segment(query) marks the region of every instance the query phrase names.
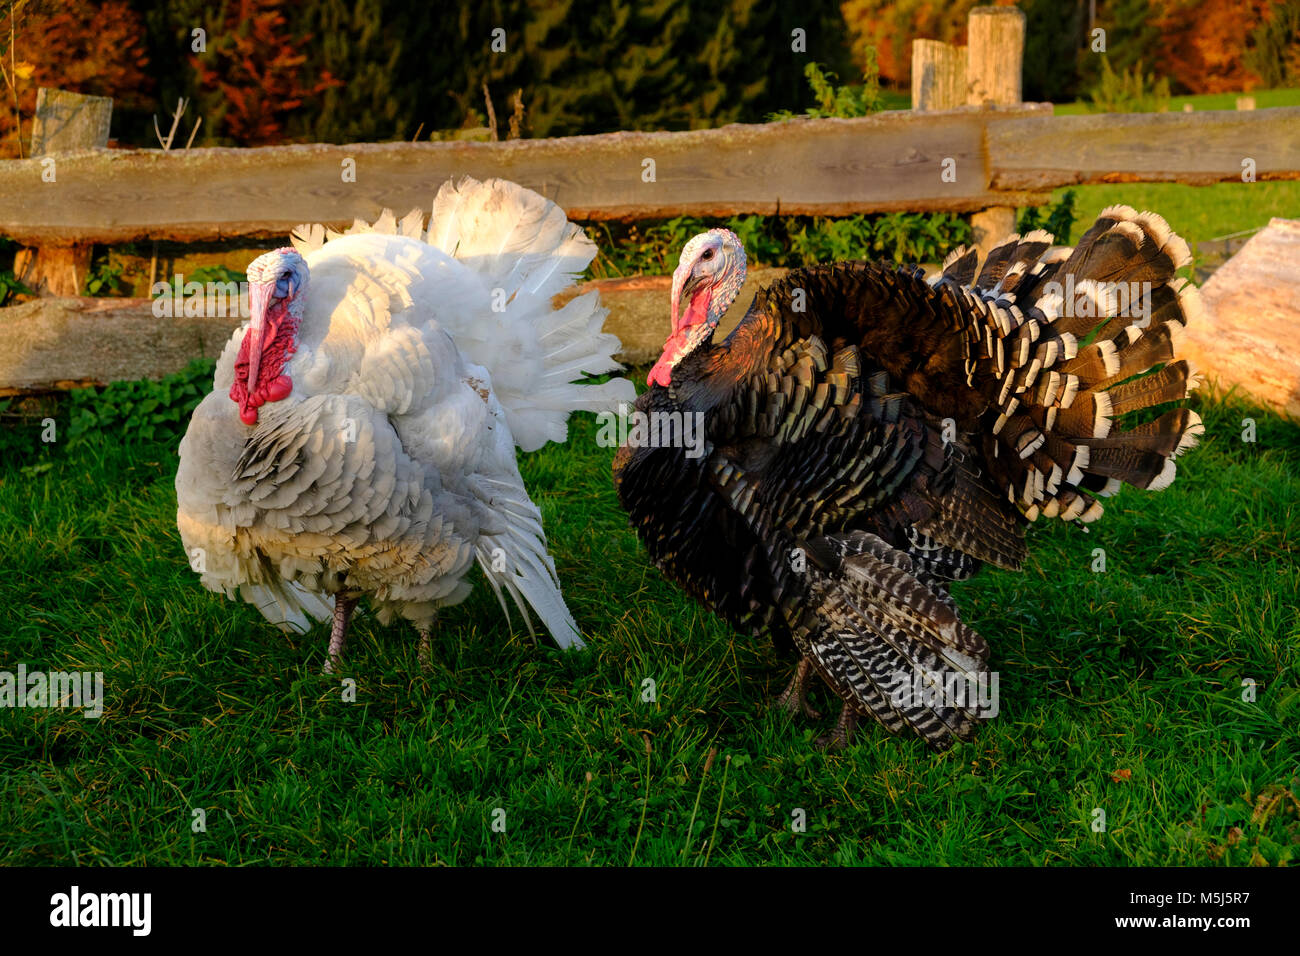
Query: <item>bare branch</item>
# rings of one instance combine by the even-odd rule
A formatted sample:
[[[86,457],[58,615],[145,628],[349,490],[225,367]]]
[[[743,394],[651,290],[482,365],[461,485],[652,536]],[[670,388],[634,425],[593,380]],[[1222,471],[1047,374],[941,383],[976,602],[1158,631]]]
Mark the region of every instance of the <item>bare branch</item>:
[[[164,140],[159,127],[156,114],[153,116],[156,135],[164,152],[170,150],[173,141],[179,125],[180,120],[185,111],[187,104],[184,98],[178,98],[178,105],[174,115],[169,133]],[[195,131],[198,128],[196,123]]]
[[[483,81],[482,88],[486,104],[489,123],[489,127],[492,141],[498,141],[499,139],[495,112],[486,81]]]
[[[512,140],[521,138],[521,132],[524,116],[524,107],[522,99],[522,89],[517,89],[514,95],[513,110],[510,120],[508,138]]]

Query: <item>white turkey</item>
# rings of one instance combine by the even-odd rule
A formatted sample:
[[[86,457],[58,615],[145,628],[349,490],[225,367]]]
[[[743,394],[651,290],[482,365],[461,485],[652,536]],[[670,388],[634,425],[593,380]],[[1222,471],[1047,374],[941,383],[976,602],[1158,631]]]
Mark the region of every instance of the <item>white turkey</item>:
[[[217,365],[213,390],[197,408],[182,442],[176,484],[179,528],[186,551],[206,588],[248,601],[280,628],[304,633],[314,620],[333,620],[326,669],[338,666],[352,609],[364,595],[382,622],[404,617],[419,629],[421,663],[428,667],[430,631],[439,608],[465,600],[471,589],[467,575],[476,560],[501,601],[508,592],[528,624],[530,606],[562,648],[584,646],[561,594],[536,505],[529,499],[517,467],[515,445],[527,452],[567,437],[567,416],[574,410],[605,410],[635,399],[632,383],[618,377],[603,384],[575,384],[576,379],[617,370],[618,339],[600,331],[606,312],[594,291],[553,310],[552,295],[569,285],[594,257],[596,247],[556,204],[512,182],[464,180],[443,185],[435,199],[427,232],[418,209],[398,222],[388,211],[371,227],[359,221],[343,236],[317,226],[299,227],[290,246],[260,256],[248,268],[251,321],[232,336]]]

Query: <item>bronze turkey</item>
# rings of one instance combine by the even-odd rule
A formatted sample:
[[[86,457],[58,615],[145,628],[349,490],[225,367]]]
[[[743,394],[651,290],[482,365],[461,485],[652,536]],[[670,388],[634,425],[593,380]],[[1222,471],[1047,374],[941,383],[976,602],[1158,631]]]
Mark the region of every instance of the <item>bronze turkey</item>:
[[[1017,570],[1025,559],[1024,529],[1037,518],[1091,523],[1122,482],[1156,492],[1174,481],[1176,457],[1195,444],[1203,425],[1182,402],[1196,383],[1186,361],[1175,358],[1179,333],[1201,311],[1196,289],[1174,274],[1191,259],[1186,245],[1159,216],[1119,206],[1106,209],[1074,248],[1056,246],[1045,231],[1009,237],[980,261],[975,250],[957,249],[930,282],[919,269],[852,261],[796,270],[756,295],[740,325],[720,343],[712,333],[744,282],[745,251],[734,233],[716,228],[687,242],[672,281],[672,333],[634,409],[647,426],[633,431],[613,463],[618,495],[651,558],[666,575],[738,628],[795,648],[801,660],[780,703],[807,714],[808,681],[817,673],[845,703],[835,730],[823,743],[845,745],[864,714],[893,731],[913,731],[939,750],[971,735],[989,715],[989,645],[961,619],[948,587],[986,564]],[[679,433],[692,421],[703,427],[703,448],[690,448]]]

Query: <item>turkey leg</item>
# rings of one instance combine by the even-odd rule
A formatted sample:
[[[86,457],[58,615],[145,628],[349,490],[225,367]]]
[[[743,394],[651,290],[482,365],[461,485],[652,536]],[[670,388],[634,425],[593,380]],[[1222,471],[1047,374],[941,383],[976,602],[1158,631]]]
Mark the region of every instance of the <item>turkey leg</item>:
[[[418,628],[419,638],[419,644],[417,654],[418,661],[422,672],[428,674],[432,672],[431,631],[436,620],[436,616],[434,621],[428,625]]]
[[[841,711],[836,725],[831,734],[817,739],[814,744],[819,750],[836,751],[842,750],[852,742],[858,721],[858,714],[849,704],[845,703]]]
[[[335,596],[335,605],[331,635],[326,662],[323,669],[326,674],[334,673],[341,662],[341,656],[346,646],[346,630],[358,597],[339,591]]]
[[[795,715],[800,712],[805,716],[812,719],[819,719],[822,715],[812,708],[806,699],[813,670],[813,662],[806,656],[801,658],[794,676],[784,691],[777,699],[777,703],[791,715]]]

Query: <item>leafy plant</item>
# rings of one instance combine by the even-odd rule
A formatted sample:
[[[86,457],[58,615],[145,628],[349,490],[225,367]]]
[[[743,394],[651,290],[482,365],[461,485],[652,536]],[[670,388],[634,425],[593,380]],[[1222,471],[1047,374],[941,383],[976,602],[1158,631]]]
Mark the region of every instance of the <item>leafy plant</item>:
[[[833,72],[825,71],[817,62],[809,62],[805,68],[804,74],[817,101],[817,105],[806,110],[802,115],[814,118],[848,118],[865,116],[884,109],[884,99],[880,86],[875,49],[869,47],[866,51],[866,60],[862,85],[836,86],[833,82],[837,77]],[[768,118],[775,121],[793,119],[797,115],[787,109],[770,114]]]
[[[12,270],[0,271],[0,307],[7,305],[11,297],[18,294],[27,295],[35,295],[34,291],[18,280]]]
[[[194,269],[189,276],[189,281],[194,281],[205,284],[209,282],[226,283],[232,282],[238,284],[247,282],[247,276],[245,272],[234,270],[222,264],[203,266]]]
[[[750,262],[755,265],[798,267],[839,260],[884,257],[896,262],[939,262],[949,250],[972,239],[969,222],[954,214],[893,213],[879,216],[857,215],[839,218],[799,216],[788,217],[749,215],[718,219],[679,217],[664,221],[621,226],[604,222],[592,226],[605,234],[598,244],[600,251],[590,270],[593,278],[642,274],[666,274],[673,270],[682,246],[695,234],[716,226],[732,229],[743,242]]]
[[[1154,74],[1143,73],[1141,61],[1117,73],[1111,67],[1107,56],[1103,54],[1101,58],[1101,74],[1097,83],[1090,92],[1090,109],[1094,112],[1149,112],[1164,111],[1168,110],[1170,95],[1169,82],[1166,78],[1155,79]]]
[[[1028,207],[1023,210],[1018,221],[1017,229],[1022,235],[1036,229],[1043,229],[1051,233],[1059,244],[1068,242],[1076,217],[1074,208],[1076,199],[1075,190],[1067,190],[1056,203],[1041,207]]]
[[[114,265],[106,259],[93,267],[88,273],[85,280],[82,295],[91,296],[121,295],[125,290],[125,285],[122,281],[123,266],[119,265]]]
[[[211,388],[211,381],[215,368],[215,360],[197,358],[180,371],[155,382],[150,380],[115,382],[102,389],[90,388],[69,392],[70,419],[69,428],[70,444],[80,443],[93,433],[111,433],[117,442],[142,441],[175,445],[179,440],[194,409]]]
[[[18,294],[29,295],[35,295],[34,291],[17,279],[12,267],[12,258],[18,247],[18,243],[10,239],[0,237],[0,257],[10,262],[10,269],[0,270],[0,307],[6,305],[13,296]]]

